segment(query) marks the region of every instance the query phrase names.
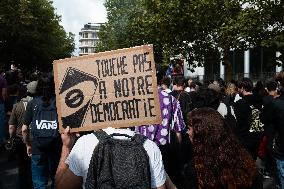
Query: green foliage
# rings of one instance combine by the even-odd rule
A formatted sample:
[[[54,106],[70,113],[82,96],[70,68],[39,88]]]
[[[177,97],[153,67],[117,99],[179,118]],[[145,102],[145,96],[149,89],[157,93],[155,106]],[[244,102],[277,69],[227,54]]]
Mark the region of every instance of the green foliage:
[[[60,17],[54,13],[54,9],[51,1],[45,0],[1,0],[0,3],[0,62],[6,64],[6,66],[12,62],[16,64],[20,64],[23,69],[29,69],[33,68],[44,69],[49,69],[53,60],[61,58],[70,57],[74,49],[74,36],[72,33],[66,34],[63,27],[59,24],[60,20]]]
[[[177,55],[181,55],[188,60],[189,64],[196,66],[207,61],[214,63],[220,62],[221,52],[223,56],[224,63],[229,70],[231,66],[228,57],[229,51],[233,49],[244,50],[252,47],[263,46],[273,47],[279,50],[283,49],[284,37],[283,30],[284,20],[284,0],[269,1],[247,0],[196,0],[192,1],[184,0],[106,0],[106,6],[108,14],[108,23],[101,30],[99,34],[101,41],[98,51],[130,47],[132,46],[153,43],[155,48],[156,63],[169,63],[169,57],[173,57]]]

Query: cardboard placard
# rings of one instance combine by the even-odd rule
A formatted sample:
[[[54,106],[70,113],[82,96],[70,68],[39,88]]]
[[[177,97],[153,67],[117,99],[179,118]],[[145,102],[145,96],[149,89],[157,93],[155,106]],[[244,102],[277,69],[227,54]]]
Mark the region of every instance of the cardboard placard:
[[[108,127],[115,127],[115,128],[136,126],[148,124],[161,124],[161,114],[157,87],[156,72],[153,54],[153,45],[143,45],[145,46],[134,47],[126,49],[97,53],[97,54],[54,61],[53,65],[54,69],[54,76],[56,92],[56,102],[60,129],[61,133],[67,126],[71,126],[71,132],[86,131],[95,130]]]

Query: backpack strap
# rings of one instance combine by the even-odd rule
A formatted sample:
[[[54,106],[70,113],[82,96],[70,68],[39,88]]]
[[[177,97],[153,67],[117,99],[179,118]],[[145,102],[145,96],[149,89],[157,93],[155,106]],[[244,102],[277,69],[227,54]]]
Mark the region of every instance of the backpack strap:
[[[131,139],[131,140],[143,145],[145,141],[147,138],[144,136],[139,134],[135,134],[133,137],[126,134],[116,133],[112,133],[114,134],[108,135],[105,131],[101,130],[99,130],[93,133],[98,139],[100,141],[104,140],[108,138],[112,138],[114,136],[123,136]]]
[[[106,139],[110,137],[106,132],[101,129],[93,133],[97,138],[100,142],[101,141]]]
[[[40,97],[36,97],[32,100],[34,101],[37,106],[41,101]]]
[[[183,93],[185,91],[181,91],[178,95],[176,99],[179,101],[180,97]]]
[[[114,133],[109,135],[111,137],[117,136],[121,136],[126,137],[132,139],[132,138],[133,137],[126,134],[118,133]]]
[[[143,146],[144,142],[148,139],[143,135],[139,134],[135,134],[132,138],[132,141],[134,141],[139,144]]]

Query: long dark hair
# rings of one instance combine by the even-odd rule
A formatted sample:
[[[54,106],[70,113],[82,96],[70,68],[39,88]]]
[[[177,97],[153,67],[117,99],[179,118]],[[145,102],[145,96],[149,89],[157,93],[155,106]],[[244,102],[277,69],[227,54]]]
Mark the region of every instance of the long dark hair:
[[[231,189],[245,189],[251,187],[257,173],[255,163],[253,159],[245,149],[243,148],[238,140],[231,131],[221,115],[216,111],[210,108],[198,108],[189,113],[188,118],[188,126],[193,128],[193,142],[194,164],[196,172],[198,185],[198,189],[218,189],[222,188]]]

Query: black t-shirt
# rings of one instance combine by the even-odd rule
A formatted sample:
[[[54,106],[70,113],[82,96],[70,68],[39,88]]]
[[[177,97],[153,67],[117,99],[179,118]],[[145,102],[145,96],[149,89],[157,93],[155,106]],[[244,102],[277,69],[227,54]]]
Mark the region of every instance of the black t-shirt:
[[[234,112],[236,116],[237,122],[237,129],[239,138],[244,142],[254,140],[252,137],[252,135],[249,130],[250,130],[250,128],[252,120],[252,110],[250,106],[252,105],[260,110],[261,110],[262,104],[262,99],[260,96],[252,95],[246,95],[248,96],[244,96],[241,100],[238,100],[234,105]],[[256,140],[260,139],[258,138],[260,137],[256,137]]]
[[[279,96],[281,97],[272,100],[264,106],[263,112],[261,117],[263,122],[271,127],[270,130],[272,133],[271,134],[274,139],[275,136],[275,145],[273,150],[274,152],[274,156],[279,159],[284,160],[284,95]]]

